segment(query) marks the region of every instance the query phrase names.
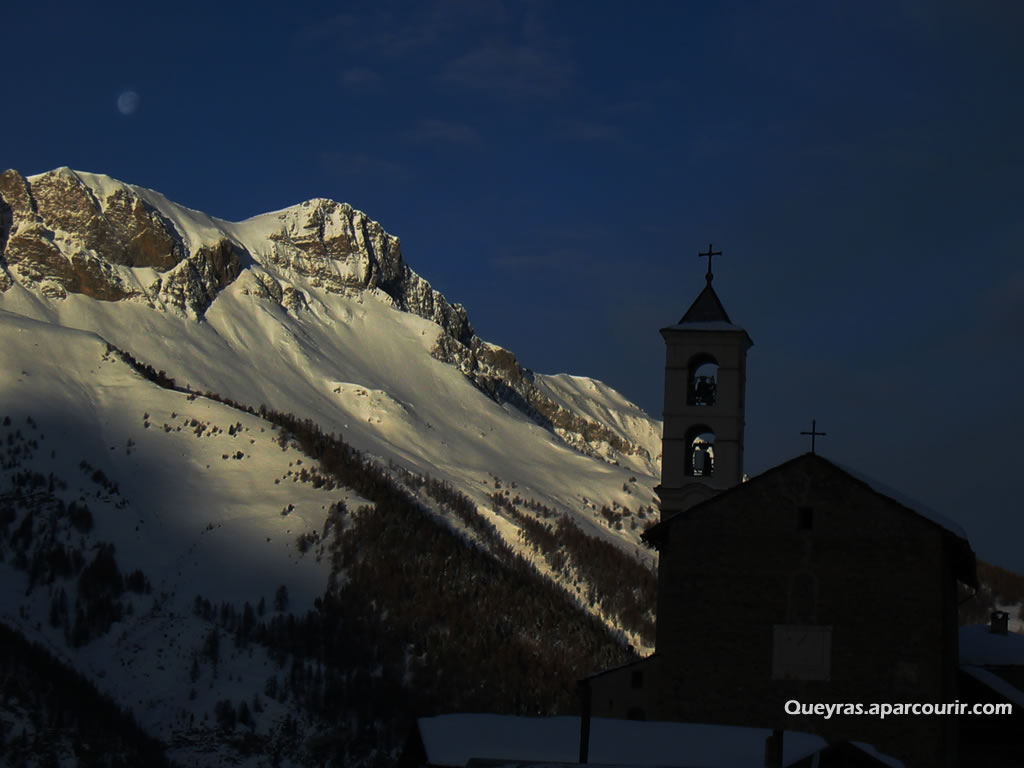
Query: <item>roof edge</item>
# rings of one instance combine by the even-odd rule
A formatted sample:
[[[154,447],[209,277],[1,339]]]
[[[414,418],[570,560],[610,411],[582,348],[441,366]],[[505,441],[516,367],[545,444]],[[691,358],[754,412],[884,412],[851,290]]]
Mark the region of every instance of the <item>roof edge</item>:
[[[916,502],[892,496],[885,487],[816,453],[807,452],[794,457],[751,478],[746,482],[724,490],[708,499],[704,500],[685,510],[687,516],[702,511],[718,501],[800,461],[820,461],[865,488],[873,494],[889,501],[940,529],[956,543],[954,568],[960,581],[966,585],[977,589],[979,585],[976,567],[976,555],[971,547],[965,530],[953,521],[949,521]],[[669,526],[682,517],[681,511],[643,531],[641,540],[660,550]]]

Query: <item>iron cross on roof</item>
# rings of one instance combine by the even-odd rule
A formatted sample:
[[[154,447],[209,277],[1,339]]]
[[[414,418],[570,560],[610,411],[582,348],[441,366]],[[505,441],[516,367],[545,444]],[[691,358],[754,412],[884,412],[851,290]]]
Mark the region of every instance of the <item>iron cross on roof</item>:
[[[827,433],[816,431],[816,420],[812,419],[812,431],[801,431],[800,435],[809,435],[811,438],[811,453],[815,454],[815,441],[817,436],[826,436]]]
[[[708,251],[697,254],[700,257],[708,257],[708,267],[706,275],[706,281],[709,286],[713,280],[712,263],[712,259],[714,255],[722,255],[722,251],[713,251],[711,242],[709,244]]]

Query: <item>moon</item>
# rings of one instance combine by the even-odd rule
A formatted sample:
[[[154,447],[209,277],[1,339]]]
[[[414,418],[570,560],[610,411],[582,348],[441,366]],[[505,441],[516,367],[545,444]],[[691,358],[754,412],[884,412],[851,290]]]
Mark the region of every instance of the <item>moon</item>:
[[[140,100],[139,94],[131,89],[123,92],[118,96],[117,103],[118,111],[123,115],[131,115],[137,111]]]

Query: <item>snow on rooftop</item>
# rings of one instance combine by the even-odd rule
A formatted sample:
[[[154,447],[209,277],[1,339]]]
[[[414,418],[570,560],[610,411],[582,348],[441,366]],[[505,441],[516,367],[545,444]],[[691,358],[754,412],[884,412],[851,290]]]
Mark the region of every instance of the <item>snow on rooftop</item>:
[[[997,666],[1002,665],[1024,665],[1024,635],[1013,632],[1003,635],[991,632],[988,625],[978,624],[961,627],[959,631],[959,656],[961,665]]]
[[[738,768],[742,766],[758,767],[763,765],[765,741],[772,733],[771,729],[687,723],[649,722],[594,718],[591,723],[588,761],[592,764],[647,766],[687,766],[691,768]],[[575,717],[530,718],[483,714],[454,714],[420,719],[418,723],[429,762],[436,765],[464,766],[472,757],[495,760],[576,763],[579,757],[580,719]],[[783,740],[783,765],[790,765],[826,747],[826,741],[818,735],[786,731]],[[867,745],[857,745],[866,751],[873,750]],[[894,768],[902,764],[894,760]]]
[[[858,749],[868,755],[891,768],[904,768],[904,762],[881,752],[872,745],[864,742],[856,741],[850,743]]]
[[[678,323],[667,328],[674,329],[692,331],[745,331],[744,327],[725,321],[707,321],[703,322],[694,322]]]
[[[965,529],[953,520],[935,511],[919,501],[915,500],[877,480],[837,462],[832,459],[827,459],[848,474],[866,484],[877,492],[888,497],[955,534],[966,541],[968,537]]]
[[[998,693],[1017,706],[1024,708],[1024,693],[1013,685],[989,670],[979,667],[965,665],[961,667],[962,671],[992,690]]]

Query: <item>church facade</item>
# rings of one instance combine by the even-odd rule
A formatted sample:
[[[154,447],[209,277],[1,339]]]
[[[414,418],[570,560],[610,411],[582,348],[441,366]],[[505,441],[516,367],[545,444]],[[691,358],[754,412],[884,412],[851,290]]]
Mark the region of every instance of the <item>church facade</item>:
[[[705,287],[678,324],[661,330],[667,348],[660,522],[643,535],[659,552],[656,653],[638,663],[595,675],[582,683],[593,716],[739,725],[815,733],[835,742],[865,742],[914,766],[952,766],[957,752],[955,718],[914,716],[884,719],[863,715],[825,717],[794,713],[792,704],[953,703],[958,695],[958,582],[977,587],[974,555],[963,531],[952,523],[811,451],[743,482],[743,443],[746,354],[752,343],[745,330],[732,323],[713,288],[710,262]]]

